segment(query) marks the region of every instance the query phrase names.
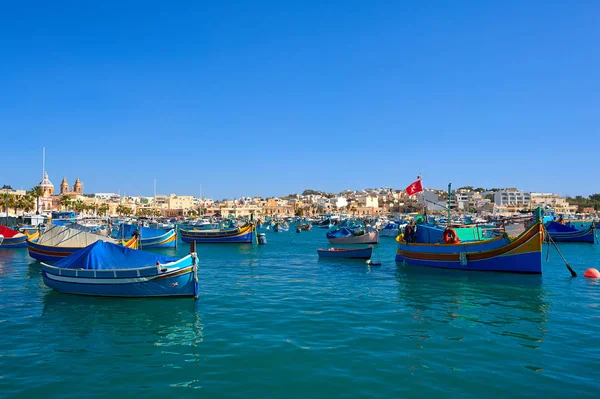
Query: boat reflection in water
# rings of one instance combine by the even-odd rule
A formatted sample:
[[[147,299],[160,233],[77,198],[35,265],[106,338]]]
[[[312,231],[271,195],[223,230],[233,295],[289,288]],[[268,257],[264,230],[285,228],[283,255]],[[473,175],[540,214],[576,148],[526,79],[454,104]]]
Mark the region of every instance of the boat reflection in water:
[[[154,352],[153,346],[195,346],[203,341],[203,325],[197,311],[198,301],[191,301],[185,298],[154,299],[132,298],[125,300],[121,298],[93,297],[60,294],[49,290],[43,299],[43,308],[40,328],[53,336],[53,344],[60,346],[81,346],[84,351],[92,346],[102,350],[103,345],[121,354],[139,351]],[[116,331],[118,339],[114,340]]]
[[[512,381],[511,375],[518,379],[518,375],[524,372],[523,367],[536,371],[544,369],[544,358],[538,349],[543,346],[549,305],[546,299],[541,276],[492,273],[469,272],[398,265],[396,272],[398,295],[398,312],[410,312],[410,317],[405,317],[402,330],[406,338],[413,341],[411,358],[413,363],[409,367],[431,367],[430,363],[452,370],[473,370],[485,364],[486,373],[492,370],[504,375],[505,379]],[[509,359],[519,366],[507,371],[505,362],[499,361],[502,367],[490,362],[490,358]],[[419,355],[428,350],[436,352],[435,361],[428,355]]]

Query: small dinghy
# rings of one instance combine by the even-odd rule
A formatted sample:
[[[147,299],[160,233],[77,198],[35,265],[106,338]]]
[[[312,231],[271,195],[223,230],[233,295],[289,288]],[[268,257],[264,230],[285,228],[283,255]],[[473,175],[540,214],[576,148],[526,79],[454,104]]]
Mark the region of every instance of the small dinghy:
[[[367,248],[341,248],[317,249],[318,254],[320,258],[329,258],[352,259],[369,259],[372,254],[373,249],[371,246]]]

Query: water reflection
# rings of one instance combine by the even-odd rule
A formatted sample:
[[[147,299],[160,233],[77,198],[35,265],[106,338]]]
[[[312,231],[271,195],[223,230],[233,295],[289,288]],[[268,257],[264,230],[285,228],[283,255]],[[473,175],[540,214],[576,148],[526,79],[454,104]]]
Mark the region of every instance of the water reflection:
[[[441,331],[431,326],[440,324],[449,326],[442,330],[446,334],[445,339],[454,339],[459,340],[475,328],[480,332],[516,338],[521,346],[537,348],[543,340],[546,329],[547,315],[549,305],[546,300],[541,276],[492,273],[482,273],[414,267],[398,265],[396,275],[399,302],[410,308],[415,324],[412,337],[425,340],[431,337],[433,330]]]
[[[157,346],[171,346],[176,345],[195,346],[203,341],[203,325],[197,310],[198,302],[188,298],[145,299],[107,298],[77,296],[48,291],[43,297],[43,308],[41,318],[41,328],[45,329],[51,334],[63,334],[84,342],[94,343],[127,344],[143,342],[147,344],[151,343]]]

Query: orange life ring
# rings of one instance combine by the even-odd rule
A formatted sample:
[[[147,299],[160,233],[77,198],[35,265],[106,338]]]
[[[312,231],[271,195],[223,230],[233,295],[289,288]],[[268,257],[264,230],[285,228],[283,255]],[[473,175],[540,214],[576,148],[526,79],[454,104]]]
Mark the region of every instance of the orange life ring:
[[[451,228],[447,228],[444,232],[443,237],[445,245],[446,244],[455,244],[460,243],[460,240],[455,230]]]

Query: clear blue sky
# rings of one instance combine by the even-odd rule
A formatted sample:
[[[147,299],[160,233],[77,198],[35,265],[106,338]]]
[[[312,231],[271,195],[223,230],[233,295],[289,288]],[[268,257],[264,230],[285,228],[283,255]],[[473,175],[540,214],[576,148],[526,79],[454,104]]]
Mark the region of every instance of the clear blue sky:
[[[79,175],[87,192],[124,192],[134,195],[152,195],[155,177],[160,193],[198,194],[202,183],[204,195],[217,199],[247,195],[283,195],[309,188],[330,191],[385,186],[406,187],[422,170],[426,187],[444,188],[448,183],[489,187],[508,186],[573,195],[600,192],[600,51],[600,4],[596,1],[309,1],[204,2],[132,1],[4,2],[0,19],[0,183],[30,189],[41,177],[41,147],[47,147],[46,169],[56,187],[65,175],[71,185]]]

